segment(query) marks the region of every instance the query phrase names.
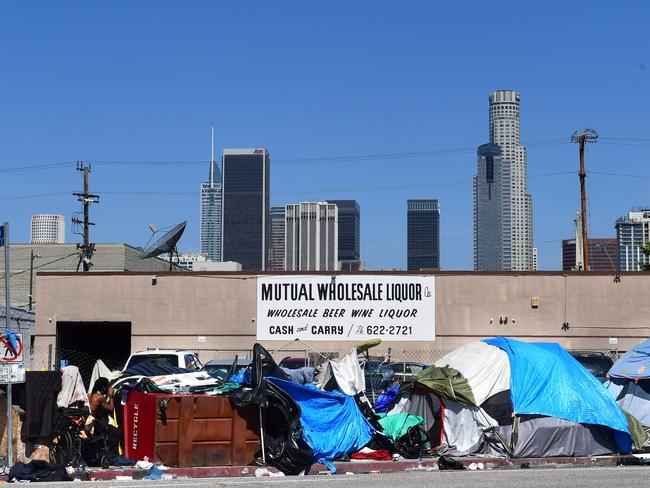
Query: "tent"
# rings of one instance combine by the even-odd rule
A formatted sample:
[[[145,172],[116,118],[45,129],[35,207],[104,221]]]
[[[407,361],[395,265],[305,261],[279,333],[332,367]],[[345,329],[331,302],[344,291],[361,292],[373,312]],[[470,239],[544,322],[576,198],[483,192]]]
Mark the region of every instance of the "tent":
[[[607,375],[607,380],[604,385],[622,409],[639,421],[646,435],[640,449],[646,450],[650,449],[650,443],[647,435],[650,431],[650,339],[635,346],[621,357],[612,367]]]
[[[404,388],[403,399],[392,411],[405,411],[424,417],[425,425],[432,443],[440,454],[527,457],[580,456],[630,452],[632,441],[626,416],[598,380],[556,343],[529,343],[498,337],[471,343],[453,351],[419,374],[415,382]]]

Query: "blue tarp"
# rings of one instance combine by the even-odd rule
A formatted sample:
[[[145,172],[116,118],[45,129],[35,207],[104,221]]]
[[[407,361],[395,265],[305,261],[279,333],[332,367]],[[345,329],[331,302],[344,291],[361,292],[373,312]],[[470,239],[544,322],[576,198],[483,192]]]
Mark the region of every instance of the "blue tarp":
[[[631,452],[632,443],[627,420],[623,412],[601,383],[557,343],[528,343],[500,337],[482,341],[501,349],[508,354],[511,373],[510,390],[514,413],[519,414],[544,415],[581,423],[607,426],[614,430],[618,448],[623,453]]]
[[[312,449],[314,454],[314,461],[326,465],[333,474],[336,470],[332,462],[358,450],[370,441],[374,429],[360,411],[353,397],[348,396],[337,390],[330,392],[322,391],[312,384],[302,385],[270,377],[265,379],[279,387],[291,397],[301,408],[301,422],[305,440]]]
[[[607,376],[613,378],[644,379],[650,378],[650,339],[635,346],[621,357],[611,368]]]
[[[400,390],[400,385],[398,384],[386,390],[384,393],[380,394],[375,404],[374,409],[376,413],[387,413],[395,402]]]

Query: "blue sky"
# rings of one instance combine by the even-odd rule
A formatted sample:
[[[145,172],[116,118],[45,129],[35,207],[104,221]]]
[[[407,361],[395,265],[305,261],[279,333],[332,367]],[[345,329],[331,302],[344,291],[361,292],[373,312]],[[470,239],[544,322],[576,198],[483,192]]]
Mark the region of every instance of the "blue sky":
[[[272,156],[271,193],[272,205],[319,199],[358,199],[362,213],[362,257],[372,269],[406,266],[406,199],[438,198],[441,206],[441,261],[444,269],[472,269],[472,177],[476,167],[475,147],[487,141],[488,93],[495,89],[514,89],[522,93],[522,140],[528,147],[529,190],[533,197],[534,243],[539,249],[541,269],[560,269],[560,240],[572,236],[572,220],[579,207],[579,186],[577,172],[578,148],[568,142],[573,130],[592,126],[602,138],[587,151],[590,236],[615,236],[614,221],[634,206],[650,205],[650,46],[648,2],[438,2],[373,2],[238,1],[3,2],[0,6],[0,219],[12,222],[12,241],[28,242],[30,215],[44,211],[65,214],[67,241],[80,239],[70,232],[69,217],[81,208],[69,192],[81,189],[81,177],[72,164],[38,171],[1,171],[34,164],[74,161],[169,161],[171,165],[93,164],[90,189],[101,195],[101,203],[92,208],[94,242],[125,242],[138,246],[147,243],[150,222],[164,228],[186,218],[190,220],[180,248],[198,250],[199,182],[207,177],[211,126],[215,126],[218,148],[267,146]],[[313,162],[309,158],[429,152],[434,154]]]

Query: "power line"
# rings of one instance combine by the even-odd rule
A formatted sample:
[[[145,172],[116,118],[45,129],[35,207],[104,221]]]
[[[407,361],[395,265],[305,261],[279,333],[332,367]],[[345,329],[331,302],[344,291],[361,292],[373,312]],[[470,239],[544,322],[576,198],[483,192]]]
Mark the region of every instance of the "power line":
[[[650,179],[650,175],[642,175],[628,174],[618,173],[608,172],[590,171],[589,174],[620,177],[636,178],[643,179]]]
[[[289,191],[285,190],[274,191],[273,194],[312,194],[334,192],[375,191],[381,191],[395,189],[421,188],[436,187],[459,186],[472,184],[472,180],[461,180],[463,181],[440,182],[432,182],[426,183],[382,186],[335,188],[302,191],[296,190]],[[183,192],[183,191],[170,192],[160,191],[97,191],[96,193],[102,195],[145,196],[196,196],[200,194],[200,190]],[[63,192],[37,194],[0,198],[0,201],[18,200],[63,195],[68,195],[71,191]],[[547,177],[573,174],[577,171],[565,171],[563,172],[553,172],[529,175],[529,178]],[[230,194],[245,194],[250,193],[257,194],[257,192],[230,192]]]
[[[39,198],[53,196],[65,195],[69,195],[72,191],[67,191],[63,192],[48,193],[17,196],[0,198],[0,202],[1,201],[22,200],[27,199]]]
[[[308,164],[332,162],[368,161],[375,160],[443,156],[476,152],[476,147],[464,147],[462,148],[440,149],[386,153],[329,156],[317,157],[275,158],[271,161],[273,165],[278,164]],[[172,165],[205,165],[207,161],[187,161],[179,160],[173,161],[115,160],[97,160],[85,159],[84,162],[103,165],[128,166],[140,165],[144,166],[155,165],[167,166]],[[8,168],[0,169],[0,173],[34,171],[68,167],[77,161],[63,161],[50,163],[36,163]],[[525,142],[526,147],[536,147],[569,143],[565,138],[551,138]]]
[[[72,256],[78,255],[78,252],[74,252],[69,254],[39,265],[34,267],[30,269],[35,270],[63,260]],[[23,270],[15,272],[10,274],[10,277],[14,277],[14,276],[29,272],[30,268],[28,268]],[[4,273],[0,273],[0,276],[4,276]]]
[[[64,162],[50,163],[41,163],[29,165],[24,165],[10,168],[6,168],[0,169],[0,173],[25,172],[30,171],[34,171],[68,167],[75,162],[69,161]]]

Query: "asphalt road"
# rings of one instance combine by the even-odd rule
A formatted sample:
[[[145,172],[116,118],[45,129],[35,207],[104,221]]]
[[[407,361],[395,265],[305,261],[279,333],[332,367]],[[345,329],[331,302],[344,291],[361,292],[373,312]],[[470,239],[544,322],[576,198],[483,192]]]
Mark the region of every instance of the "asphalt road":
[[[183,479],[154,481],[102,481],[46,484],[52,487],[84,488],[91,483],[97,488],[99,483],[106,487],[165,488],[180,488],[237,487],[250,486],[272,488],[288,486],[315,488],[399,488],[406,487],[421,488],[425,486],[464,488],[499,488],[564,487],[575,488],[647,486],[650,478],[650,467],[586,468],[561,468],[524,469],[503,469],[479,471],[459,471],[449,472],[427,471],[380,474],[317,476],[254,478]]]

